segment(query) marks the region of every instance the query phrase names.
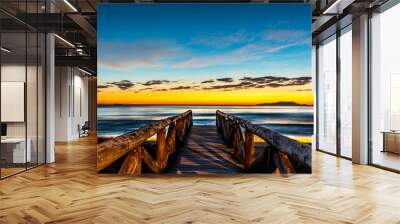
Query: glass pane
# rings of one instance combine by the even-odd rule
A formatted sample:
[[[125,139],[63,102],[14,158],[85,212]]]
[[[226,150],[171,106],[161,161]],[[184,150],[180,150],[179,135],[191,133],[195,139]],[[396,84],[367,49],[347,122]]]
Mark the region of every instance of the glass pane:
[[[33,167],[37,165],[38,151],[37,153],[38,147],[37,135],[38,129],[38,110],[37,103],[38,94],[37,90],[38,80],[38,69],[37,67],[38,59],[37,55],[38,51],[37,47],[38,43],[38,37],[36,32],[28,32],[27,35],[27,61],[27,83],[26,81],[27,89],[26,101],[27,105],[27,144],[28,155],[30,157],[27,164],[28,168]]]
[[[400,21],[400,5],[396,5],[390,9],[380,14],[375,15],[372,19],[372,53],[371,96],[371,119],[372,123],[371,127],[372,147],[372,163],[393,169],[400,170],[400,108],[398,96],[400,95],[400,66],[398,54],[400,51],[400,34],[398,31],[398,21]]]
[[[1,35],[1,46],[3,50],[1,50],[1,121],[2,125],[1,150],[1,169],[2,177],[8,176],[25,170],[26,161],[30,159],[30,151],[26,149],[26,127],[25,108],[26,74],[26,36],[25,32],[5,33],[4,31]]]
[[[41,164],[45,163],[45,59],[46,55],[45,52],[45,35],[39,32],[38,39],[38,95],[38,163]]]
[[[336,153],[336,41],[334,36],[332,38],[319,46],[318,51],[318,117],[318,149],[326,151],[332,153]]]
[[[30,152],[31,158],[27,164],[28,168],[37,166],[38,162],[38,71],[38,64],[39,60],[38,55],[38,47],[39,43],[38,34],[35,30],[29,30],[28,28],[27,33],[27,96],[27,137],[28,151],[30,148],[31,154]],[[39,6],[37,1],[32,1],[27,3],[26,13],[37,13],[39,10]],[[33,21],[38,17],[34,17],[30,19],[33,24],[39,21]]]
[[[351,30],[346,30],[347,32],[343,33],[340,38],[340,96],[340,111],[341,131],[341,135],[340,139],[341,144],[340,148],[341,152],[341,155],[350,158],[352,157],[352,34]]]

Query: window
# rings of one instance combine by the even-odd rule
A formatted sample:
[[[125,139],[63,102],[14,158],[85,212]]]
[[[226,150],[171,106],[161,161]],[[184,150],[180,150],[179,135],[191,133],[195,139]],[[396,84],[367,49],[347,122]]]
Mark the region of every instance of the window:
[[[318,96],[317,100],[318,106],[318,149],[321,150],[332,153],[336,153],[336,108],[336,75],[336,36],[333,36],[318,46],[318,52]]]
[[[348,158],[352,158],[352,31],[350,26],[341,31],[340,42],[340,89],[340,142],[340,155]]]
[[[371,38],[372,42],[371,55],[372,65],[371,78],[371,109],[370,113],[371,127],[370,133],[372,142],[371,157],[373,164],[397,170],[400,170],[400,102],[398,98],[400,95],[400,66],[398,53],[400,52],[400,33],[398,27],[398,21],[400,21],[400,4],[399,4],[379,14],[375,14],[371,19]]]
[[[18,173],[45,163],[45,60],[46,56],[45,51],[45,35],[8,15],[0,13],[1,20],[7,20],[7,23],[0,23],[0,37],[1,55],[0,59],[1,103],[0,109],[1,113],[1,136],[0,153],[0,178],[4,178],[11,175]],[[33,13],[40,12],[43,1],[36,1],[32,2],[19,2],[18,13]],[[2,2],[0,5],[7,4]]]

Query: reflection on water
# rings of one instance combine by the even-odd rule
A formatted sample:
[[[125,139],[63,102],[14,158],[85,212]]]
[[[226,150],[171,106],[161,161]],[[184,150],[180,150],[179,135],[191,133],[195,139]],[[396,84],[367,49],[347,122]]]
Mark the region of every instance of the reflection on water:
[[[286,135],[293,136],[297,136],[310,137],[313,132],[313,107],[299,107],[255,106],[133,106],[114,105],[110,106],[98,106],[98,136],[117,136],[155,122],[161,119],[181,113],[191,109],[193,113],[193,117],[194,125],[215,125],[215,114],[216,110],[220,110],[226,113],[234,115],[271,129]]]

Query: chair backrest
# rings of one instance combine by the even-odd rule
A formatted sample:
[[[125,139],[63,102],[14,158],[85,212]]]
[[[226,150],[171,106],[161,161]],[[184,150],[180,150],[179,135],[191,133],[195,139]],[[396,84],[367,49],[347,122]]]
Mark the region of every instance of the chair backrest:
[[[90,128],[89,121],[85,121],[84,126],[83,124],[82,129],[86,129]]]

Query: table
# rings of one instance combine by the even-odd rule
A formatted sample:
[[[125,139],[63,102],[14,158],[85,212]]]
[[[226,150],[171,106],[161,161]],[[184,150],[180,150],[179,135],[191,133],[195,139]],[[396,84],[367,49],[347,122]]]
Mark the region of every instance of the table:
[[[1,139],[1,144],[2,156],[6,161],[6,162],[19,164],[20,163],[32,162],[31,161],[31,146],[32,144],[31,139],[19,138],[4,138],[6,139]],[[27,143],[28,143],[25,152],[25,139]]]
[[[400,131],[384,131],[383,134],[383,151],[381,152],[390,152],[400,154]]]

